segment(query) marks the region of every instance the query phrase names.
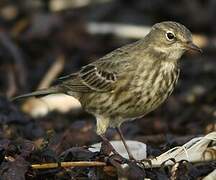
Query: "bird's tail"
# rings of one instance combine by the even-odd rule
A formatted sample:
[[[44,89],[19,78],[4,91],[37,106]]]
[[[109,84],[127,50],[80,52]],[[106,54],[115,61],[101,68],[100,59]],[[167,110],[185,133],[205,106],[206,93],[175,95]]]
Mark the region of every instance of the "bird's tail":
[[[30,97],[47,96],[45,95],[60,93],[59,88],[54,86],[53,87],[45,89],[43,89],[29,93],[17,96],[12,98],[11,101],[13,101],[24,98]]]

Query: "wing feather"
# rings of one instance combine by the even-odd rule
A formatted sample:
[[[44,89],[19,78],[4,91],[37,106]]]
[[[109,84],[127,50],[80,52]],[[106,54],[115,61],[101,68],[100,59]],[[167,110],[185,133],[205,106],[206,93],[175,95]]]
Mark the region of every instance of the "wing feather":
[[[108,71],[96,66],[91,64],[92,65],[88,65],[82,68],[79,74],[79,78],[80,77],[82,82],[91,89],[97,91],[104,92],[112,90],[114,82],[115,82],[117,78],[115,73],[113,72],[108,72]]]
[[[66,90],[64,91],[84,92],[93,92],[91,91],[105,92],[109,91],[113,89],[113,85],[117,79],[117,77],[115,73],[104,69],[93,64],[88,64],[90,65],[85,66],[77,73],[72,74],[62,77],[61,77],[57,80],[60,81],[60,86],[61,86]]]

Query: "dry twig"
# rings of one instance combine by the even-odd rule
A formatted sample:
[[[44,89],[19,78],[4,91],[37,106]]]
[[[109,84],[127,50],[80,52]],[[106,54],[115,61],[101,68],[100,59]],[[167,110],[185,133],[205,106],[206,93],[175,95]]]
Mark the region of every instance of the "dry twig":
[[[65,62],[65,57],[63,55],[59,55],[56,60],[52,65],[40,83],[38,87],[38,89],[43,89],[49,87],[51,84],[57,77],[61,72],[63,70]]]
[[[34,169],[45,169],[56,168],[63,167],[61,168],[77,167],[89,167],[102,166],[106,166],[106,163],[97,161],[91,161],[93,162],[85,161],[82,161],[78,162],[68,162],[52,163],[37,164],[33,164],[30,166]]]

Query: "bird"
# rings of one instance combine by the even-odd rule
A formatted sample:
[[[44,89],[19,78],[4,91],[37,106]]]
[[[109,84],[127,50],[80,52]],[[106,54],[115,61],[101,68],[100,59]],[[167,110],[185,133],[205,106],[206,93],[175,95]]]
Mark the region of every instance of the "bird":
[[[153,25],[149,33],[140,40],[116,49],[99,59],[82,67],[79,71],[62,77],[58,79],[58,83],[48,88],[15,97],[14,100],[33,96],[43,96],[51,94],[63,93],[74,97],[79,100],[84,110],[92,114],[96,117],[96,132],[105,142],[109,142],[105,135],[108,128],[116,128],[124,145],[130,159],[134,158],[122,134],[120,127],[123,122],[130,121],[144,116],[157,108],[169,97],[177,83],[180,71],[179,61],[181,57],[186,51],[191,50],[201,52],[202,50],[192,42],[192,34],[188,28],[178,22],[170,21],[165,21]]]

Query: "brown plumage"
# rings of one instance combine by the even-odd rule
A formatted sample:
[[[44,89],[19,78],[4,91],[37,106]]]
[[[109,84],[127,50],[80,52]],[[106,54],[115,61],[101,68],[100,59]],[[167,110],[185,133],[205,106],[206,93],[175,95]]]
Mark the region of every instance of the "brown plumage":
[[[44,95],[55,93],[64,93],[73,96],[79,100],[85,110],[95,115],[97,120],[97,133],[102,136],[106,131],[108,127],[120,127],[121,123],[125,121],[130,120],[143,116],[156,108],[165,101],[172,92],[177,82],[179,75],[179,61],[178,61],[185,51],[189,49],[200,50],[199,48],[192,43],[192,36],[190,31],[184,26],[178,23],[168,21],[160,23],[154,25],[148,35],[136,42],[122,47],[115,50],[98,60],[81,68],[79,72],[63,77],[59,79],[59,84],[48,89],[35,92],[17,97],[18,98],[31,96]]]

